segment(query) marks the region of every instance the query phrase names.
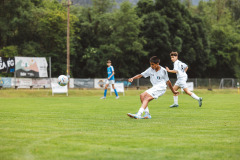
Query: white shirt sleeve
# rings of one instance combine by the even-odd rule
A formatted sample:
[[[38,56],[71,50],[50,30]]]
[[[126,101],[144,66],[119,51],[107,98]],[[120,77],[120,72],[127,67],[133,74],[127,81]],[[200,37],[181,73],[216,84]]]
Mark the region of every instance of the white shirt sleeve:
[[[182,64],[185,71],[186,67],[188,67],[188,65],[184,63]]]
[[[111,70],[114,71],[113,65],[112,67],[111,65]]]
[[[151,67],[148,68],[148,69],[141,73],[141,75],[145,78],[149,77],[150,75]]]
[[[166,83],[169,79],[168,74],[168,73],[165,69],[164,72],[164,79]]]

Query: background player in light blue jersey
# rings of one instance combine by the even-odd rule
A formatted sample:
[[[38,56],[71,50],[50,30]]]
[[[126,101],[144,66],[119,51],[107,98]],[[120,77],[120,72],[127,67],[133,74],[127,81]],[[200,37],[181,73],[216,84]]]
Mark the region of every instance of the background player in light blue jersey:
[[[104,92],[104,96],[100,98],[102,99],[106,99],[107,92],[107,88],[109,84],[112,84],[112,89],[113,87],[116,97],[116,99],[120,99],[119,98],[116,88],[115,90],[114,82],[115,83],[114,73],[115,74],[113,66],[111,66],[111,60],[108,60],[107,63],[107,67],[108,65],[107,69],[108,79],[107,78]]]
[[[196,99],[199,103],[199,107],[203,106],[202,105],[202,98],[197,96],[197,95],[192,92],[188,90],[186,82],[188,78],[187,74],[186,73],[188,69],[188,66],[184,63],[178,60],[178,53],[176,52],[171,52],[170,55],[171,59],[174,64],[174,66],[173,70],[171,70],[167,67],[166,66],[166,70],[171,73],[176,73],[177,77],[177,80],[173,88],[177,91],[179,88],[183,88],[184,92],[191,96],[192,98]],[[170,106],[170,108],[174,107],[178,107],[178,95],[175,95],[173,96],[174,100],[174,104]]]

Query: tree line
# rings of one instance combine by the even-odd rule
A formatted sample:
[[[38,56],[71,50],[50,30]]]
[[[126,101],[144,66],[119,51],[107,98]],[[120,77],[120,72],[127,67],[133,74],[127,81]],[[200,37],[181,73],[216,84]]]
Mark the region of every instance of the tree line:
[[[170,51],[175,51],[179,52],[179,59],[183,61],[189,65],[188,76],[195,78],[225,78],[229,77],[240,78],[240,2],[237,0],[211,0],[207,2],[201,0],[198,6],[190,6],[188,0],[181,2],[178,0],[139,0],[135,7],[130,2],[126,1],[117,6],[115,0],[92,0],[92,5],[86,7],[78,5],[71,6],[70,23],[71,38],[70,49],[71,77],[78,78],[83,78],[106,77],[106,61],[111,58],[116,74],[116,78],[127,77],[140,73],[149,66],[149,57],[156,55],[161,59],[160,65],[164,66],[172,67],[169,55]],[[5,57],[21,56],[36,57],[51,57],[52,61],[52,76],[56,77],[61,74],[66,74],[66,39],[67,17],[66,5],[56,0],[2,0],[0,3],[0,56]],[[1,74],[1,76],[13,76],[10,74]]]

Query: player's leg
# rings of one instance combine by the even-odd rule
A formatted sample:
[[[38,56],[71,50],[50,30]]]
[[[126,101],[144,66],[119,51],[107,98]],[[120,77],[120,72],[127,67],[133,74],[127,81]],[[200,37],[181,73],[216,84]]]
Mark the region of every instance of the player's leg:
[[[152,100],[154,99],[151,95],[146,92],[144,92],[144,96],[145,95],[143,99],[142,100],[142,104],[138,112],[134,118],[138,119],[141,118],[142,115],[145,110],[148,106],[148,103]],[[151,115],[148,113],[147,113],[147,114]]]
[[[104,89],[106,90],[108,88],[109,84],[106,84]]]
[[[154,97],[156,99],[161,96],[164,95],[165,91],[166,93],[166,89],[161,89],[157,87],[153,87],[145,92],[147,93],[144,99],[143,98],[143,102],[142,104],[143,106],[145,101],[144,100],[148,98],[150,96],[151,99],[149,99],[151,100],[147,102],[149,103]],[[148,110],[148,113],[146,110],[148,107],[144,109],[145,113],[145,116],[144,114],[143,119],[151,119],[151,116]]]
[[[170,108],[176,107],[180,106],[178,104],[178,95],[175,95],[173,96],[174,102],[175,103],[171,105]],[[180,87],[178,85],[174,85],[173,88],[176,92]]]
[[[147,93],[143,100],[141,108],[145,109],[147,107],[149,102],[154,99],[152,96]]]
[[[193,95],[193,92],[189,91],[189,89],[187,88],[182,89],[184,90],[185,93],[188,94],[189,96],[192,96]],[[197,97],[197,100],[199,99],[199,97]],[[195,96],[193,97],[195,99],[196,97]],[[195,97],[195,98],[194,97]]]
[[[142,92],[144,93],[140,94],[140,98],[142,104],[144,99],[147,95],[147,92]],[[147,114],[150,114],[148,106],[147,106],[144,111],[146,115]]]
[[[104,90],[104,96],[99,99],[106,99],[107,91],[107,89],[109,85],[109,81],[106,81],[106,84]]]
[[[184,92],[190,96],[195,99],[199,102],[199,107],[203,106],[202,105],[202,97],[199,97],[194,93],[188,90],[190,89],[187,88],[182,89],[184,90]]]
[[[145,111],[147,111],[148,111],[148,113],[147,113],[149,116],[144,119],[150,119],[151,117],[148,109],[147,110],[145,109],[148,108],[148,104],[148,102],[149,102],[153,99],[154,99],[152,96],[145,91],[145,92],[140,95],[140,99],[142,103],[142,104],[138,112],[135,114],[128,113],[127,115],[132,118],[138,119],[142,119],[144,117],[141,117],[142,113]],[[146,114],[146,112],[144,113]]]
[[[114,90],[116,97],[116,99],[119,99],[118,93],[114,85],[114,83],[112,83],[112,87]]]
[[[149,114],[145,114],[144,117],[141,117],[142,114],[147,107],[149,102],[155,98],[156,99],[161,96],[166,92],[166,89],[159,89],[161,88],[154,86],[156,87],[153,87],[147,90],[143,93],[140,96],[140,97],[142,104],[137,114],[133,114],[129,113],[128,116],[129,116],[136,119],[151,119],[151,115]]]

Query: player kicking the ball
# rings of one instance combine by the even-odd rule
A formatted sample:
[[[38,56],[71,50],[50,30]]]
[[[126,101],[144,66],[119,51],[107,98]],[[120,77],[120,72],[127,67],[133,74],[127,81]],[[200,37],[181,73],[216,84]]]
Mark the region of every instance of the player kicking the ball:
[[[142,104],[137,114],[133,114],[129,113],[127,115],[132,118],[139,119],[151,119],[151,116],[149,112],[148,105],[148,104],[151,100],[156,99],[161,96],[166,92],[166,90],[167,84],[175,96],[176,94],[177,96],[178,92],[174,90],[168,76],[166,69],[159,65],[160,61],[160,60],[158,57],[154,56],[150,58],[150,67],[146,70],[140,74],[137,75],[127,80],[132,83],[134,79],[138,79],[142,77],[146,77],[144,78],[150,77],[150,80],[153,86],[153,87],[147,90],[139,96]],[[145,115],[142,117],[143,112],[145,112]]]
[[[184,92],[188,94],[190,96],[195,99],[199,102],[199,107],[203,106],[202,105],[202,98],[197,96],[197,95],[192,92],[188,90],[186,82],[188,78],[187,74],[186,73],[188,69],[188,66],[184,63],[178,60],[178,53],[176,52],[171,52],[170,55],[171,59],[174,64],[174,66],[173,70],[171,70],[167,67],[166,66],[166,70],[171,73],[176,73],[177,77],[177,80],[173,88],[177,91],[179,88],[183,88]],[[178,104],[178,95],[175,95],[173,96],[174,100],[174,104],[169,107],[171,108],[180,106]]]
[[[111,84],[112,84],[112,89],[113,87],[116,97],[116,99],[120,99],[119,98],[116,88],[115,90],[114,82],[115,83],[114,73],[115,74],[113,66],[111,66],[111,60],[108,60],[107,63],[108,68],[107,66],[107,68],[108,78],[106,82],[104,93],[104,96],[99,99],[106,99],[107,89],[108,85]]]

